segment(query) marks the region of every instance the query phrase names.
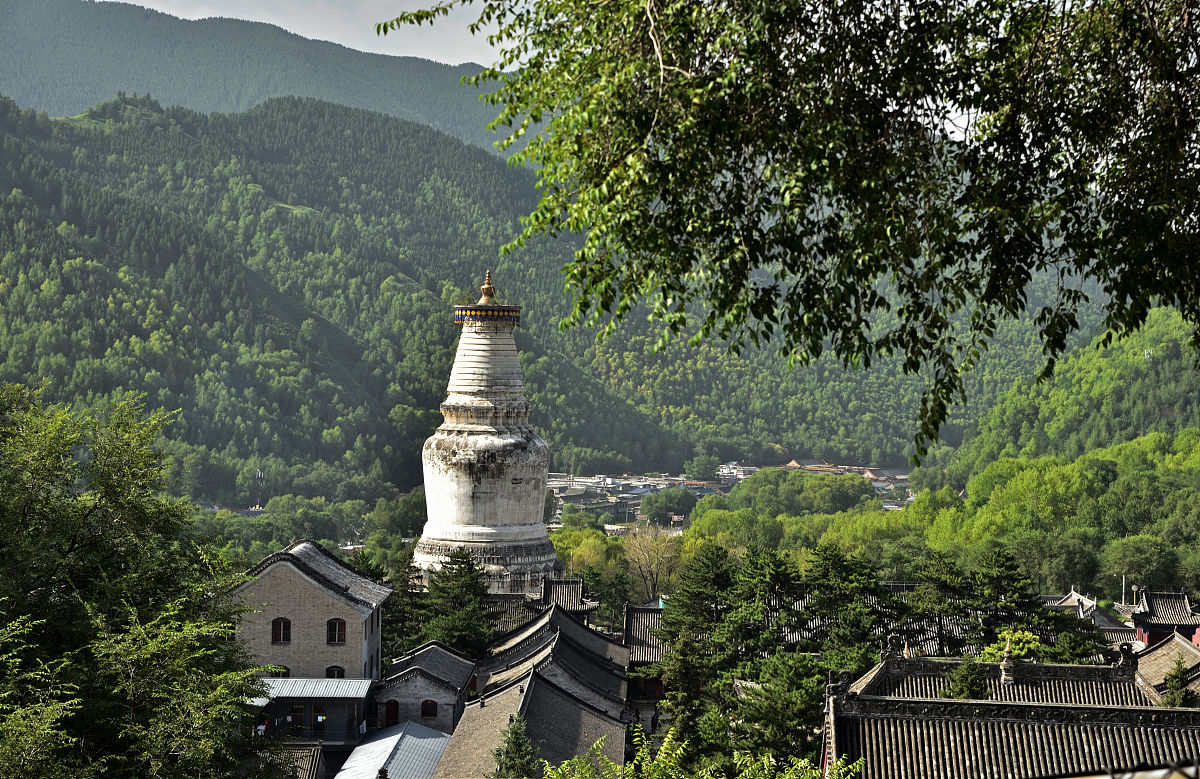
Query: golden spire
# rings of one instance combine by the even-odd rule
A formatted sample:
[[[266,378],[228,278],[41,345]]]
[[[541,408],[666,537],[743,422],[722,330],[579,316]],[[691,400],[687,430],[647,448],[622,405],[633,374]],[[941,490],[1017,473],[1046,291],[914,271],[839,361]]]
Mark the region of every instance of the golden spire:
[[[493,285],[489,269],[486,273],[484,282],[481,288],[482,295],[478,302],[478,305],[496,305],[496,290]]]

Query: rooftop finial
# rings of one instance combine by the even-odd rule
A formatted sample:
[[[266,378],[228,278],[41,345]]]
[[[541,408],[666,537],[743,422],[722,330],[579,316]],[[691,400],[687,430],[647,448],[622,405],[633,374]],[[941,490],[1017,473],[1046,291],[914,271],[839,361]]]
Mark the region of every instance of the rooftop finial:
[[[484,282],[481,288],[481,297],[478,302],[478,305],[496,305],[496,290],[493,285],[489,269],[486,273]]]
[[[1012,648],[1012,640],[1011,635],[1008,638],[1002,661],[1000,662],[1001,678],[1001,683],[1006,686],[1014,684],[1016,680],[1015,676],[1016,664],[1013,657]]]

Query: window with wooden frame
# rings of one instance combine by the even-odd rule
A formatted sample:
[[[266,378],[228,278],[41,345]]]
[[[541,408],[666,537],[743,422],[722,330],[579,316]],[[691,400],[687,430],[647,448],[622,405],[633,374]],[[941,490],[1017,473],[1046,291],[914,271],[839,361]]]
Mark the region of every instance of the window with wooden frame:
[[[339,618],[327,620],[327,644],[344,644],[346,641],[346,622]]]
[[[272,644],[279,644],[290,643],[291,637],[291,624],[289,619],[281,617],[277,617],[271,622],[272,627],[271,640]]]

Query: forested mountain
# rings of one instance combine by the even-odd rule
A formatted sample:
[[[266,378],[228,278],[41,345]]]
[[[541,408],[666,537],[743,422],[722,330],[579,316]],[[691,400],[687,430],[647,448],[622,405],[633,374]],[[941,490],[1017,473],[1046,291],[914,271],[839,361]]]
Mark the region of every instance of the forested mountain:
[[[1075,459],[1093,451],[1152,433],[1176,434],[1184,430],[1200,428],[1200,374],[1196,369],[1196,353],[1186,344],[1192,331],[1172,309],[1152,311],[1144,328],[1134,335],[1103,348],[1099,339],[1060,362],[1051,380],[1040,383],[1028,377],[1014,383],[968,433],[961,448],[937,448],[917,476],[918,483],[935,488],[947,484],[961,489],[972,476],[1001,458],[1053,456]]]
[[[229,19],[183,20],[160,12],[121,3],[83,0],[0,0],[0,92],[20,104],[58,116],[75,115],[119,92],[151,94],[164,105],[180,105],[204,112],[241,112],[275,96],[309,96],[384,113],[433,126],[466,141],[490,148],[494,135],[483,128],[496,112],[478,101],[478,89],[460,84],[461,77],[479,72],[478,65],[451,66],[416,58],[364,53],[331,43],[306,39],[269,24]]]
[[[4,102],[0,119],[0,325],[1,376],[7,380],[48,382],[49,398],[101,406],[127,389],[147,392],[149,404],[182,409],[169,444],[183,493],[248,504],[262,495],[293,493],[371,499],[418,483],[420,444],[436,425],[457,333],[449,310],[492,266],[504,290],[518,290],[528,312],[521,338],[539,419],[563,463],[596,468],[629,465],[612,442],[642,441],[643,463],[662,461],[677,447],[641,414],[569,362],[570,344],[587,340],[579,334],[560,335],[554,325],[562,312],[557,274],[569,244],[545,244],[496,261],[495,246],[511,235],[516,215],[533,194],[528,175],[434,130],[372,113],[297,98],[272,101],[243,115],[212,117],[124,97],[70,121],[52,121]]]
[[[457,335],[448,306],[469,298],[490,266],[503,293],[527,308],[519,337],[537,425],[550,441],[554,469],[578,471],[676,469],[697,450],[770,462],[814,454],[877,464],[900,464],[907,456],[921,383],[885,362],[868,373],[850,373],[828,358],[794,370],[770,351],[726,352],[719,343],[652,351],[651,327],[635,317],[602,346],[585,330],[557,330],[568,304],[559,271],[575,245],[570,237],[541,242],[498,259],[495,248],[509,239],[534,196],[531,175],[433,130],[383,115],[306,99],[275,99],[240,115],[208,115],[123,96],[69,120],[52,120],[5,100],[0,119],[0,379],[47,383],[48,398],[104,407],[127,390],[145,391],[150,405],[182,410],[167,442],[182,493],[246,505],[281,493],[372,500],[419,483],[419,445],[435,426]],[[1005,326],[978,375],[972,405],[954,412],[961,427],[1001,389],[1038,369],[1038,349],[1027,322]]]

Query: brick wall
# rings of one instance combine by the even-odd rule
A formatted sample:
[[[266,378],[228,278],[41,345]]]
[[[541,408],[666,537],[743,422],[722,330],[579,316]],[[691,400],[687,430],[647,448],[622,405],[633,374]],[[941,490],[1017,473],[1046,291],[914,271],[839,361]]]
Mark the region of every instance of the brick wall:
[[[255,581],[243,586],[237,593],[244,604],[255,611],[242,615],[241,635],[260,663],[286,666],[291,677],[325,678],[327,666],[342,666],[345,670],[345,678],[377,678],[380,643],[377,611],[366,614],[356,605],[333,593],[286,562],[280,562],[271,566]],[[327,621],[334,618],[344,619],[346,626],[345,644],[332,645],[327,642]],[[289,643],[272,643],[272,622],[277,616],[291,620]],[[364,675],[364,663],[372,657],[376,659],[375,674],[369,666]]]
[[[387,722],[387,701],[392,700],[397,701],[398,722],[412,721],[445,733],[452,733],[459,714],[459,697],[444,687],[420,675],[414,674],[402,680],[387,682],[376,691],[374,697],[378,705],[378,727],[385,727]],[[421,717],[421,704],[425,699],[437,702],[437,717]]]

